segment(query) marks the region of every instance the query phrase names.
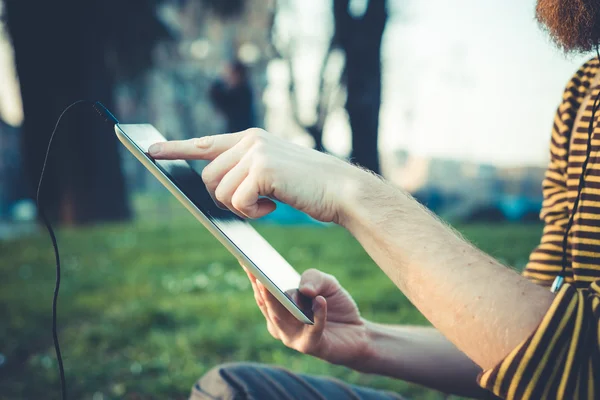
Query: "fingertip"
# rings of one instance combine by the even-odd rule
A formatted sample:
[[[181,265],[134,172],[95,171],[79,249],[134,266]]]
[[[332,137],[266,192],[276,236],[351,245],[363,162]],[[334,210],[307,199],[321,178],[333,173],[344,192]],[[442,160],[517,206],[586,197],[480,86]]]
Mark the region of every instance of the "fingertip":
[[[319,295],[318,297],[317,295],[317,300],[320,304],[321,305],[324,307],[326,306],[327,302],[326,298],[323,296]]]
[[[313,301],[313,307],[312,305],[313,312],[317,313],[318,312],[322,312],[326,306],[326,299],[322,296],[317,296]]]
[[[148,152],[153,158],[161,154],[162,148],[163,147],[161,143],[155,143],[148,148]]]

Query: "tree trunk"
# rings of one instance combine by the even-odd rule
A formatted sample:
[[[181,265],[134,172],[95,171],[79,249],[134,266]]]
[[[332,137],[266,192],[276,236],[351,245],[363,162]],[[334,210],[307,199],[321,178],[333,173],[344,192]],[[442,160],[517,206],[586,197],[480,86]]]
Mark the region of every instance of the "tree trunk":
[[[346,108],[349,118],[352,131],[352,158],[354,162],[379,174],[380,168],[378,150],[378,139],[379,113],[381,101],[381,48],[382,38],[387,19],[386,2],[382,0],[370,0],[365,13],[362,17],[356,18],[350,15],[348,8],[349,0],[334,0],[334,18],[336,27],[335,40],[346,54],[345,77],[347,92]]]
[[[14,46],[16,66],[20,81],[25,116],[21,144],[25,171],[32,189],[36,188],[51,132],[58,115],[69,104],[78,99],[101,100],[109,109],[112,105],[113,78],[106,61],[106,48],[102,36],[105,28],[96,22],[95,8],[80,0],[32,2],[18,0],[5,2],[8,29]],[[81,106],[66,115],[57,131],[46,170],[42,196],[44,208],[52,219],[67,223],[79,224],[128,219],[130,214],[118,150],[118,144],[112,128],[104,123],[89,106]]]

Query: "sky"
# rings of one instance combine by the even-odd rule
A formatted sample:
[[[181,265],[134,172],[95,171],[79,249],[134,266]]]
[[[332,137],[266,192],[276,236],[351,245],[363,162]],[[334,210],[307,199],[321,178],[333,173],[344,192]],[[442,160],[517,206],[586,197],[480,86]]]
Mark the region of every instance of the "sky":
[[[548,145],[554,112],[560,101],[564,86],[580,65],[591,56],[565,56],[556,50],[534,20],[535,0],[505,0],[499,1],[463,0],[389,0],[391,15],[384,37],[383,52],[383,102],[380,117],[380,148],[384,153],[402,149],[416,155],[452,158],[503,165],[546,165],[548,157]],[[302,50],[295,60],[301,104],[305,115],[310,116],[310,105],[316,94],[315,85],[320,59],[332,30],[331,0],[287,0],[291,9],[280,18],[285,31],[297,37]],[[22,112],[10,49],[0,32],[0,117],[15,126],[22,121]],[[325,132],[325,143],[332,151],[343,154],[349,151],[349,127],[344,113],[338,112],[328,122]],[[353,11],[360,13],[366,0],[352,0]]]
[[[546,165],[548,157],[548,145],[554,113],[560,101],[565,84],[581,64],[591,56],[565,56],[555,48],[534,20],[535,1],[526,0],[483,1],[479,0],[390,0],[391,16],[384,36],[383,55],[384,89],[380,133],[380,150],[404,149],[416,155],[456,158],[502,165]],[[330,1],[316,0],[294,0],[294,11],[288,20],[294,24],[297,34],[309,42],[298,68],[305,82],[307,103],[316,72],[314,60],[323,51],[318,40],[331,33]],[[346,153],[349,147],[349,132],[343,114],[329,124],[325,134],[325,144],[337,153]]]
[[[389,61],[386,73],[388,80],[382,131],[384,144],[405,146],[412,152],[485,161],[502,164],[546,164],[548,157],[548,144],[554,113],[560,101],[566,83],[577,69],[589,56],[567,58],[553,46],[534,20],[534,2],[521,0],[486,1],[470,0],[430,0],[425,2],[412,2],[416,7],[406,24],[393,24],[388,33],[385,56]],[[401,123],[398,128],[394,116],[397,110],[412,110],[414,118],[413,124]],[[399,48],[406,47],[405,51],[395,51],[396,41]]]

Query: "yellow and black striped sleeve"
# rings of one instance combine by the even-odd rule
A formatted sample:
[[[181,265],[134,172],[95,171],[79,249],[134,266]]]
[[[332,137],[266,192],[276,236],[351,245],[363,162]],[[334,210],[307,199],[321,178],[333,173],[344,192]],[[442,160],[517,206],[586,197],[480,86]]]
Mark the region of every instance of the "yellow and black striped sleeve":
[[[534,333],[516,348],[495,367],[482,373],[479,377],[479,384],[501,398],[510,399],[593,399],[600,398],[600,333],[599,325],[600,315],[600,280],[592,284],[588,290],[578,290],[569,284],[565,284],[558,293],[547,313]]]
[[[574,283],[566,283],[557,294],[550,308],[534,332],[494,367],[481,373],[478,379],[479,384],[501,398],[510,399],[587,399],[600,398],[600,279],[587,287],[578,289]],[[543,183],[544,199],[541,217],[545,224],[543,236],[540,244],[532,254],[524,276],[539,284],[550,285],[561,268],[562,250],[562,240],[571,205],[569,189],[566,183],[570,135],[579,108],[598,69],[598,62],[590,61],[579,70],[568,84],[554,122],[551,144],[551,160]],[[568,264],[567,281],[572,282],[574,277]]]
[[[580,68],[568,83],[564,91],[562,101],[555,114],[552,130],[550,145],[550,160],[542,185],[544,198],[540,218],[545,223],[541,242],[537,248],[531,253],[529,262],[522,274],[532,281],[545,286],[550,286],[561,268],[562,264],[562,243],[565,229],[569,216],[569,195],[567,185],[567,168],[570,137],[578,110],[590,87],[591,81],[597,70],[597,62],[591,60]],[[567,282],[572,278],[571,271],[567,271]],[[568,260],[570,260],[570,247],[567,251]]]

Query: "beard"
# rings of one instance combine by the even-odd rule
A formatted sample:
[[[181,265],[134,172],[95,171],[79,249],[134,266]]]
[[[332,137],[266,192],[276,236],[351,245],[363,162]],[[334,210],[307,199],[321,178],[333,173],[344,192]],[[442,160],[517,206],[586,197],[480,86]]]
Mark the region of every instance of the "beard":
[[[600,40],[600,1],[596,0],[538,0],[536,8],[536,18],[542,29],[546,31],[557,46],[566,53],[582,53],[592,51]]]

